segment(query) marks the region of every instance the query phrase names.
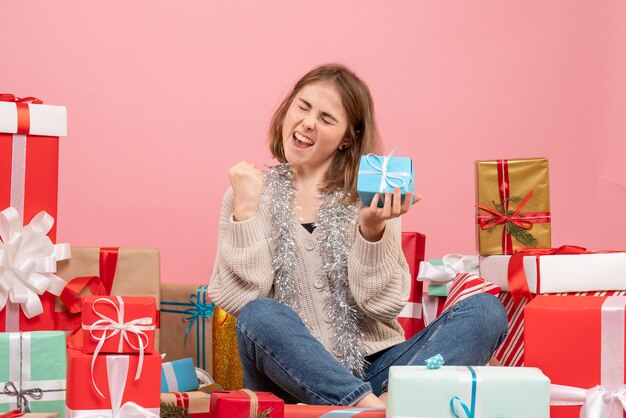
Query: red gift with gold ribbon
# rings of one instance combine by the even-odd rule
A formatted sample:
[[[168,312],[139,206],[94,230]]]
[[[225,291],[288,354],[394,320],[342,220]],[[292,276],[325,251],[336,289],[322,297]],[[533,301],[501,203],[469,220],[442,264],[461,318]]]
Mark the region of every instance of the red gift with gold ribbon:
[[[500,254],[512,254],[516,249],[532,247],[551,247],[551,223],[548,160],[544,158],[476,161],[476,202],[477,242],[478,250],[481,255]]]
[[[72,259],[65,261],[59,262],[57,274],[68,283],[61,296],[57,301],[55,315],[56,329],[70,331],[75,330],[81,327],[82,297],[86,294],[101,296],[138,296],[153,297],[158,307],[160,303],[160,257],[158,249],[105,247],[71,247]],[[158,350],[158,328],[155,335],[155,349]],[[158,312],[157,314],[157,329],[158,327]]]
[[[215,391],[211,393],[211,402],[210,409],[212,418],[253,418],[259,416],[259,414],[264,413],[266,418],[284,418],[284,401],[276,396],[269,392],[255,392],[245,389],[237,391]]]

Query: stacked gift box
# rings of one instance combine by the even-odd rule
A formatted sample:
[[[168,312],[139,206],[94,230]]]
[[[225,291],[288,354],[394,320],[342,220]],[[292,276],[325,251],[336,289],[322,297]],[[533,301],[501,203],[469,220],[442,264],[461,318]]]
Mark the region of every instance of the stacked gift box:
[[[154,332],[156,328],[156,302],[152,297],[100,296],[88,295],[83,298],[82,325],[82,340],[80,332],[70,337],[68,355],[67,418],[98,415],[105,416],[131,416],[158,417],[160,404],[161,356],[154,347]]]
[[[509,334],[495,354],[498,361],[507,366],[525,366],[540,368],[551,381],[551,417],[622,417],[626,408],[624,358],[626,286],[626,253],[619,251],[590,252],[581,247],[568,245],[553,248],[550,239],[550,215],[546,159],[524,160],[477,162],[477,238],[479,253],[477,273],[474,263],[464,264],[459,261],[475,258],[450,255],[441,260],[422,264],[419,275],[427,282],[423,298],[427,321],[437,316],[459,297],[453,290],[463,275],[475,274],[485,285],[465,288],[468,294],[485,291],[485,286],[492,286],[500,291],[499,297],[507,310],[509,322]]]

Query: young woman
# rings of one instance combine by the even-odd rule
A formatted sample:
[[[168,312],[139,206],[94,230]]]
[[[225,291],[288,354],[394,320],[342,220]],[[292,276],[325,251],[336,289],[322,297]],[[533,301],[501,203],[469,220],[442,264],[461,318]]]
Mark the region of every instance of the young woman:
[[[374,198],[369,208],[360,204],[356,190],[358,166],[361,155],[380,150],[371,96],[368,87],[351,71],[342,65],[323,65],[312,70],[299,80],[274,114],[269,131],[270,150],[280,164],[263,173],[254,164],[242,162],[229,169],[231,186],[223,201],[218,231],[218,251],[209,288],[210,296],[217,305],[237,317],[237,335],[246,388],[270,392],[290,402],[339,405],[384,406],[389,368],[393,365],[421,364],[427,358],[441,352],[447,364],[485,364],[506,335],[507,323],[504,308],[495,297],[481,294],[465,299],[448,310],[418,335],[406,341],[396,318],[408,300],[411,276],[401,249],[400,219],[420,197],[407,194],[402,204],[399,189]],[[380,199],[384,200],[383,208],[377,207]]]

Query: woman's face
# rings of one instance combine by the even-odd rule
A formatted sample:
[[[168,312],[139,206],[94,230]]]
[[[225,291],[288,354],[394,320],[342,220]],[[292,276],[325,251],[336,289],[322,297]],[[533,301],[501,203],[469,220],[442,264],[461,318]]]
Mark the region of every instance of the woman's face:
[[[305,86],[294,98],[289,107],[282,124],[282,137],[284,152],[287,162],[301,168],[326,171],[339,147],[342,143],[348,126],[348,118],[339,94],[333,83],[323,81]]]

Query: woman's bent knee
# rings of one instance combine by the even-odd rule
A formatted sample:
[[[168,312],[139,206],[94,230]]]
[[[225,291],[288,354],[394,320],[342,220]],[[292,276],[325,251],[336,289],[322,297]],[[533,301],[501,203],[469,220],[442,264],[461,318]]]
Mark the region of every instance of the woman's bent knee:
[[[466,309],[474,318],[473,319],[479,327],[478,328],[483,330],[484,337],[490,339],[494,339],[494,343],[500,344],[508,332],[508,324],[507,313],[501,301],[496,297],[489,294],[481,293],[472,296],[459,303],[465,302],[465,306],[459,308]]]

